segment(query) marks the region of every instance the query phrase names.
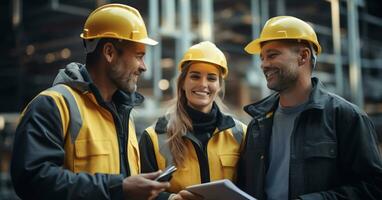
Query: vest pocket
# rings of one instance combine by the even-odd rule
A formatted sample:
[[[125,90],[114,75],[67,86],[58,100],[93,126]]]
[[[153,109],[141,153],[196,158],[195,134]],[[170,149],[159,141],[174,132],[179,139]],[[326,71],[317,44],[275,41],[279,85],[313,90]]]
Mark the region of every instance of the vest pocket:
[[[236,168],[239,157],[239,154],[220,154],[219,156],[223,172],[223,178],[229,179],[233,181],[236,177]]]
[[[111,140],[77,140],[74,145],[75,151],[74,168],[74,172],[79,172],[100,173],[110,173],[110,164],[112,164],[111,159]]]

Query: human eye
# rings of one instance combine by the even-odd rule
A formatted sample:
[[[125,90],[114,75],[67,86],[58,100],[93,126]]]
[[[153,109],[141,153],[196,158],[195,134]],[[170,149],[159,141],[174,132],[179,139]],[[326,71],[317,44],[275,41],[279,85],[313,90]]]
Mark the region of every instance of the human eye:
[[[190,78],[194,80],[196,80],[200,78],[200,75],[195,73],[191,73],[193,74],[190,74]]]
[[[216,75],[209,75],[207,78],[208,80],[212,82],[217,81],[217,79],[218,79]]]
[[[279,53],[274,52],[273,53],[269,53],[267,56],[268,59],[272,59],[276,57],[278,54]]]
[[[144,58],[145,54],[146,53],[138,52],[137,51],[136,57],[137,59],[142,60]]]

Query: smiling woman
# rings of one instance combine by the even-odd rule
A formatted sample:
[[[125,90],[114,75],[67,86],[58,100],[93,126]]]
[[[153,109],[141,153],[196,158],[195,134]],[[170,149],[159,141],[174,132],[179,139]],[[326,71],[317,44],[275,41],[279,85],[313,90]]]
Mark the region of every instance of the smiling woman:
[[[159,118],[155,125],[147,128],[141,137],[140,146],[142,172],[149,172],[164,168],[173,164],[179,169],[172,175],[171,186],[167,191],[160,194],[159,199],[186,199],[183,195],[194,196],[190,199],[199,199],[192,194],[184,190],[187,186],[223,179],[235,180],[237,163],[246,130],[246,126],[232,117],[221,112],[223,105],[219,96],[224,90],[224,79],[228,74],[227,62],[223,52],[210,42],[202,42],[189,48],[178,65],[180,71],[177,82],[177,96],[175,102],[167,115]]]
[[[209,113],[212,107],[213,101],[215,100],[216,96],[220,90],[220,84],[219,77],[221,73],[218,66],[210,63],[200,62],[194,62],[189,65],[189,68],[184,82],[183,89],[185,92],[186,97],[188,106],[194,109],[204,113]]]

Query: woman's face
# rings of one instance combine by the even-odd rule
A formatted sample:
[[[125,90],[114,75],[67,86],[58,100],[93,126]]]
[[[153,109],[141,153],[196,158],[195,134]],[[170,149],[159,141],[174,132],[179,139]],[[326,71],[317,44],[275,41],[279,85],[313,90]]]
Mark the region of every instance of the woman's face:
[[[212,107],[213,102],[215,99],[218,93],[221,88],[219,80],[220,72],[218,68],[219,66],[212,64],[204,62],[196,62],[192,63],[186,75],[183,87],[182,87],[185,92],[188,105],[194,109],[205,113],[209,113]]]

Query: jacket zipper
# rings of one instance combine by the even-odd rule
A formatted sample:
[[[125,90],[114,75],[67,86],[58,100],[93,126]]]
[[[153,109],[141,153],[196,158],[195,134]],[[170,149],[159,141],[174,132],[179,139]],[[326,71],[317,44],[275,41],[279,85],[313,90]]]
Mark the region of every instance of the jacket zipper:
[[[190,132],[186,134],[186,138],[188,138],[192,143],[194,147],[195,151],[197,155],[199,167],[200,175],[200,179],[201,183],[205,183],[210,181],[208,158],[206,151],[203,151],[203,146],[199,140],[191,133]]]
[[[205,146],[205,147],[201,144],[199,140],[195,140],[194,138],[189,138],[193,143],[195,148],[196,148],[197,155],[199,155],[201,156],[198,156],[199,162],[200,173],[201,183],[205,183],[210,182],[210,174],[208,158],[208,152],[207,150],[208,144],[211,138],[215,135],[225,130],[221,130],[217,132],[212,134],[212,135],[208,140]]]
[[[265,159],[266,149],[263,149],[263,151],[260,157],[260,161],[262,166],[261,165],[263,174],[262,176],[264,180],[263,182],[265,181],[266,167],[265,163]],[[265,136],[265,131],[260,128],[264,126],[265,125],[260,125],[260,122],[263,120],[257,120],[256,124],[257,123],[259,127],[260,134]],[[266,143],[266,141],[263,142]],[[266,139],[265,137],[264,139]],[[266,146],[265,148],[267,148]]]
[[[128,151],[128,137],[130,133],[129,132],[129,117],[131,110],[131,108],[126,108],[126,110],[124,110],[122,116],[123,114],[122,122],[123,126],[122,129],[122,133],[124,137],[123,140],[123,145],[122,147],[124,151],[123,154],[123,160],[126,167],[126,173],[130,176],[131,173],[130,168],[128,161],[128,155],[127,157]]]
[[[125,136],[124,131],[124,123],[119,114],[118,111],[117,107],[115,106],[112,108],[108,106],[107,107],[108,109],[112,114],[116,128],[117,140],[118,140],[119,148],[120,171],[121,172],[125,178],[126,177],[130,175],[130,173],[129,166],[127,161],[127,157],[125,153],[127,150],[126,140],[128,132]],[[124,112],[122,115],[123,119],[124,117]],[[126,112],[129,113],[131,112]]]

